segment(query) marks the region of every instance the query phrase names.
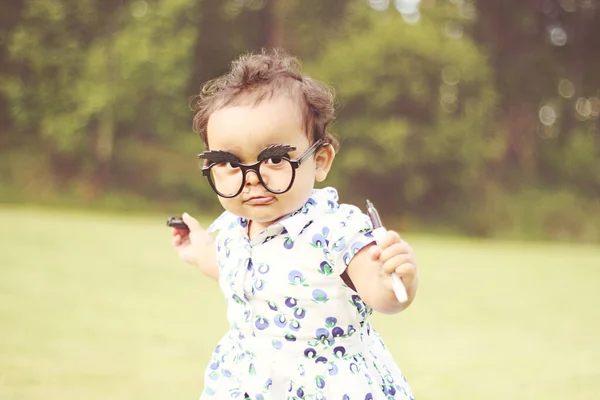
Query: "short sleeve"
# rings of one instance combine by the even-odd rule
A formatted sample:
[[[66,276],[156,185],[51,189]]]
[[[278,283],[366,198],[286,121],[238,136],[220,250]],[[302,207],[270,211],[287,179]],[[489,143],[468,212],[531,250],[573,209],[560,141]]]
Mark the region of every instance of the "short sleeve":
[[[235,215],[227,211],[225,211],[211,224],[207,230],[210,233],[216,233],[215,244],[217,252],[217,263],[220,271],[222,271],[225,266],[230,255],[231,249],[232,234],[234,231],[236,226],[240,226],[241,219]]]
[[[358,207],[350,205],[342,204],[339,208],[336,216],[336,220],[332,225],[332,235],[330,243],[330,250],[334,264],[334,271],[338,274],[342,274],[346,269],[352,259],[362,248],[375,241],[371,233],[372,229],[370,221],[367,215],[363,214]]]
[[[228,211],[224,211],[221,215],[214,220],[212,224],[208,227],[207,232],[212,233],[217,232],[231,227],[238,217]]]
[[[217,252],[219,253],[223,244],[225,238],[230,237],[230,232],[232,228],[235,224],[237,217],[233,214],[227,211],[225,211],[218,217],[213,222],[208,228],[207,231],[210,233],[216,233],[216,237],[215,242],[217,248]]]

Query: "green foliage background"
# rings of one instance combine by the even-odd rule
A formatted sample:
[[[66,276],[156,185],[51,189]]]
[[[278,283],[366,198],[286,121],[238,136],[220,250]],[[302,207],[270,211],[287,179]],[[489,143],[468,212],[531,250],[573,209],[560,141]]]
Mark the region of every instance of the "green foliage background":
[[[418,15],[405,8],[416,1],[319,0],[17,0],[0,4],[0,201],[132,210],[215,212],[219,205],[198,172],[195,155],[201,150],[201,142],[191,130],[191,115],[188,102],[206,80],[226,71],[229,62],[241,53],[264,47],[284,47],[301,58],[310,74],[333,85],[338,94],[338,119],[333,128],[343,143],[328,184],[339,186],[343,200],[362,204],[367,196],[376,203],[390,223],[406,229],[461,232],[472,235],[600,242],[600,1],[584,0],[534,2],[481,0],[421,0]]]

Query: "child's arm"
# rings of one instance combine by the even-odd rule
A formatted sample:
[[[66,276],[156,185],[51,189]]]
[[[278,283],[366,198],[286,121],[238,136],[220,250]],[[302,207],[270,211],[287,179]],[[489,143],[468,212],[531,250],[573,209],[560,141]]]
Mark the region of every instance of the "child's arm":
[[[380,246],[373,244],[366,246],[353,257],[346,270],[359,295],[367,305],[377,311],[388,314],[400,312],[411,304],[415,296],[418,285],[418,276],[416,262],[412,248],[394,231],[387,231]],[[409,299],[403,303],[398,302],[394,293],[390,277],[390,273],[396,273],[401,277]]]
[[[219,275],[218,270],[216,246],[212,236],[203,228],[197,220],[185,212],[182,216],[183,220],[189,228],[189,230],[183,229],[173,228],[172,233],[172,240],[174,248],[182,259],[187,262],[198,267],[204,274],[213,279],[218,280]]]

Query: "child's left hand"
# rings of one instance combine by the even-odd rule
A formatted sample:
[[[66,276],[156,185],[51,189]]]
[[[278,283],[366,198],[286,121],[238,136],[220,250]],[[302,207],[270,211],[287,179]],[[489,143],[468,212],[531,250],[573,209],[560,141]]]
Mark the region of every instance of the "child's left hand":
[[[366,246],[353,257],[345,271],[352,285],[364,302],[372,309],[387,314],[397,313],[407,308],[412,302],[416,294],[418,283],[418,272],[414,253],[410,245],[401,239],[398,233],[394,231],[387,231],[378,245],[374,243]],[[391,273],[396,273],[402,280],[407,293],[407,301],[400,303],[395,296],[392,285]]]
[[[413,250],[409,244],[403,240],[397,232],[389,230],[385,234],[379,245],[374,245],[369,249],[372,260],[382,262],[382,272],[384,276],[383,282],[385,287],[392,291],[392,283],[388,276],[393,273],[397,274],[402,280],[407,291],[409,302],[411,301],[415,294],[418,281],[417,270],[417,266]]]

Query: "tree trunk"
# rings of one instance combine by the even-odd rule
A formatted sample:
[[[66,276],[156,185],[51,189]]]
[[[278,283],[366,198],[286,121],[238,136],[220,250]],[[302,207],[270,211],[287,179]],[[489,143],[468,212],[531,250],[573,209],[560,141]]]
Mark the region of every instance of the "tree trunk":
[[[267,2],[268,28],[267,46],[275,48],[284,48],[286,44],[285,35],[285,23],[288,6],[289,5],[287,0],[271,0]]]
[[[113,24],[107,36],[106,49],[105,76],[104,81],[108,89],[109,97],[107,103],[99,116],[98,126],[95,147],[95,159],[96,163],[93,182],[96,193],[100,192],[105,189],[110,177],[110,167],[113,156],[115,132],[114,99],[114,94],[116,86],[116,73],[117,61],[114,46],[114,40],[115,28]]]

